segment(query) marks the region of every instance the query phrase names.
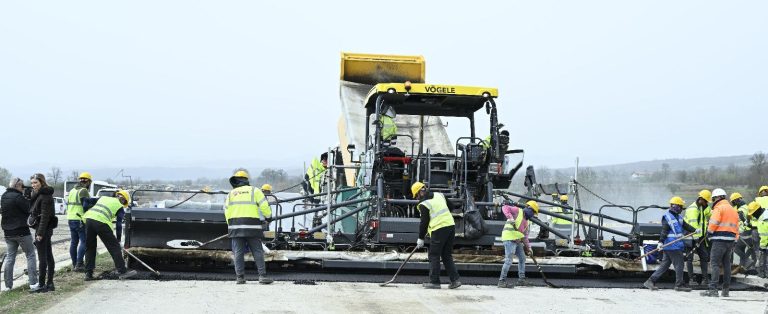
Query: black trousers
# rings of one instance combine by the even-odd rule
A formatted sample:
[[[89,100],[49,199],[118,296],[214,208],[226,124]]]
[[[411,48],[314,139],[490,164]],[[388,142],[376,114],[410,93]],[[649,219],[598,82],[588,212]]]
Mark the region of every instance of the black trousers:
[[[97,235],[104,244],[112,258],[116,268],[119,273],[124,273],[126,270],[125,262],[122,257],[122,251],[119,243],[115,235],[109,225],[90,219],[86,219],[86,240],[85,269],[87,273],[92,273],[95,268],[95,261],[97,249]]]
[[[42,288],[43,285],[53,285],[53,280],[55,269],[55,262],[52,250],[52,244],[51,240],[52,236],[52,229],[48,234],[44,235],[42,241],[35,241],[36,249],[38,257],[38,282]]]
[[[702,278],[708,278],[709,274],[708,265],[709,267],[710,256],[708,244],[708,241],[706,240],[699,242],[700,239],[694,239],[694,241],[687,240],[683,240],[686,246],[685,253],[688,254],[688,258],[686,260],[686,267],[689,275],[688,279],[685,283],[690,283],[691,278],[693,277],[694,271],[693,263],[694,257],[693,255],[695,254],[699,257],[700,265],[700,269],[702,274]],[[689,254],[690,250],[694,250],[694,253]]]
[[[448,226],[433,231],[430,237],[430,244],[428,254],[430,265],[430,269],[429,278],[431,283],[440,284],[440,264],[441,260],[452,283],[460,279],[452,256],[453,244],[455,236],[455,226]]]

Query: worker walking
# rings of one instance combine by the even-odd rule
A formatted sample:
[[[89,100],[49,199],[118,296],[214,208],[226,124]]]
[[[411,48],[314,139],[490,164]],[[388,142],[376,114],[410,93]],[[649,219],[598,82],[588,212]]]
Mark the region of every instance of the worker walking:
[[[86,230],[85,276],[85,281],[94,280],[93,273],[95,268],[95,264],[97,245],[97,237],[100,238],[111,256],[120,279],[130,278],[138,273],[134,270],[128,271],[123,258],[120,244],[114,233],[113,219],[116,218],[116,224],[122,224],[124,209],[128,207],[131,199],[129,193],[124,190],[118,190],[115,197],[104,196],[97,198],[88,198],[82,199],[83,208],[87,210],[83,216],[85,220]]]
[[[501,210],[507,219],[502,232],[501,237],[505,251],[505,257],[501,272],[497,286],[500,288],[514,288],[513,284],[506,281],[507,275],[514,256],[518,258],[518,280],[517,285],[522,286],[527,285],[525,274],[526,254],[531,255],[529,237],[529,223],[528,219],[538,212],[539,206],[537,202],[531,200],[526,203],[526,210],[520,210],[517,206],[504,205]]]
[[[685,203],[681,197],[675,196],[670,199],[670,208],[662,217],[661,221],[662,229],[658,245],[663,253],[663,257],[659,266],[651,276],[643,285],[650,290],[658,290],[655,284],[664,273],[674,264],[675,273],[675,291],[690,292],[692,289],[684,281],[684,251],[685,245],[680,241],[671,244],[670,243],[681,238],[687,233],[695,232],[696,228],[686,223],[681,216]],[[662,249],[661,246],[670,244]]]
[[[759,247],[759,252],[758,256],[760,257],[759,262],[757,265],[757,272],[759,277],[766,278],[766,265],[768,261],[768,214],[765,213],[765,209],[757,202],[753,201],[748,206],[750,212],[754,217],[758,217],[755,224],[756,224],[757,228],[754,233],[759,235],[759,239],[758,243]]]
[[[324,175],[327,168],[328,158],[328,153],[326,152],[320,155],[320,159],[315,158],[311,161],[310,166],[307,170],[305,174],[304,179],[302,182],[302,186],[304,190],[307,195],[317,194],[321,192],[321,183]],[[319,199],[313,197],[309,200],[313,203],[319,203]]]
[[[703,229],[707,227],[708,222],[711,215],[711,208],[709,204],[712,200],[712,193],[708,190],[701,190],[698,194],[696,201],[689,205],[685,212],[684,219],[686,223],[696,229],[692,240],[682,240],[685,244],[688,257],[686,261],[686,266],[689,276],[689,284],[691,279],[702,285],[708,285],[709,247],[709,243],[705,236]],[[701,274],[694,276],[693,265],[693,252],[699,257]]]
[[[441,260],[450,279],[449,289],[454,289],[461,286],[460,278],[455,265],[452,254],[455,234],[455,224],[449,203],[442,193],[428,191],[424,183],[420,182],[416,182],[411,187],[411,191],[414,198],[421,202],[417,205],[421,218],[417,243],[417,249],[423,247],[426,235],[430,235],[430,243],[428,254],[430,265],[429,282],[424,282],[423,287],[429,289],[440,289],[440,262]]]
[[[755,263],[758,261],[756,256],[758,248],[756,243],[752,240],[752,228],[756,229],[756,220],[751,217],[748,207],[741,194],[737,192],[731,194],[730,199],[732,206],[738,211],[739,219],[739,228],[740,236],[735,245],[734,253],[740,257],[739,265],[746,271],[754,268]]]
[[[69,251],[74,271],[81,272],[85,271],[84,260],[86,245],[86,234],[85,219],[83,218],[84,212],[82,201],[85,198],[90,198],[89,190],[92,182],[92,177],[90,173],[86,172],[82,172],[78,177],[78,184],[69,191],[67,198],[67,217],[71,238]]]
[[[718,297],[718,293],[717,289],[721,268],[723,271],[723,283],[721,296],[728,298],[731,278],[731,260],[735,243],[739,238],[738,228],[739,220],[737,212],[726,199],[727,195],[723,189],[718,188],[712,192],[713,202],[712,213],[707,230],[708,239],[711,241],[710,258],[712,268],[709,284],[709,290],[701,293],[702,296]]]
[[[274,281],[267,277],[262,240],[264,236],[264,225],[267,218],[271,216],[271,209],[265,196],[259,188],[250,186],[248,172],[239,170],[229,180],[233,188],[229,193],[224,206],[224,213],[228,228],[228,236],[231,238],[237,284],[246,284],[244,258],[246,246],[250,247],[259,275],[259,284],[269,284]]]

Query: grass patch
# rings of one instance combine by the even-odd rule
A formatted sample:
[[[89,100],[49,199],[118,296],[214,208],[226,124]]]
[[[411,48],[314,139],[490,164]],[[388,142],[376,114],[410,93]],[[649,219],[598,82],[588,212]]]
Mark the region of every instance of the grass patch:
[[[29,293],[29,288],[25,279],[22,286],[6,292],[0,293],[0,313],[35,313],[49,308],[76,293],[86,288],[91,282],[84,282],[84,273],[73,272],[70,265],[57,271],[54,276],[54,284],[57,291],[42,293]],[[102,272],[113,269],[114,265],[110,255],[107,252],[97,255],[96,262],[95,276]]]

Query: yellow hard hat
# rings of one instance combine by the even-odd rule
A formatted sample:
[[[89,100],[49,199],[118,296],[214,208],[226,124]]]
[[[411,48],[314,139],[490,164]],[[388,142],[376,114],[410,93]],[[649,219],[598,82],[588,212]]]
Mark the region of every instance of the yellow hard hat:
[[[732,193],[730,197],[730,201],[732,202],[737,199],[742,198],[742,195],[740,193],[736,192]]]
[[[561,195],[560,197],[560,201],[568,201],[568,199],[569,199],[567,195]]]
[[[538,214],[539,212],[539,204],[535,201],[531,200],[527,202],[526,201],[526,205],[530,206],[534,211],[534,213]]]
[[[559,196],[559,194],[557,193],[553,193],[550,195],[554,198],[560,197]]]
[[[121,189],[116,192],[116,194],[123,197],[127,201],[127,205],[124,205],[124,207],[126,207],[130,206],[131,202],[131,198],[129,192]]]
[[[236,172],[232,177],[242,177],[248,179],[249,179],[249,175],[246,171],[242,170],[240,170]]]
[[[677,196],[675,196],[671,198],[669,202],[671,204],[680,205],[678,206],[683,206],[685,205],[684,201],[681,197]]]
[[[751,215],[760,208],[760,204],[755,201],[749,203],[748,208],[749,215]]]
[[[758,191],[758,194],[764,191],[768,191],[768,186],[761,186]]]
[[[708,202],[712,202],[712,192],[709,190],[704,189],[706,190],[702,190],[698,193],[698,197],[701,198],[705,199]]]
[[[85,179],[92,180],[92,175],[88,172],[83,172],[79,175],[78,179]]]
[[[421,189],[425,188],[425,184],[417,181],[411,187],[411,191],[414,199],[415,198],[416,198],[418,193]]]
[[[270,191],[272,190],[272,186],[269,184],[263,184],[261,188],[261,190],[265,190]]]

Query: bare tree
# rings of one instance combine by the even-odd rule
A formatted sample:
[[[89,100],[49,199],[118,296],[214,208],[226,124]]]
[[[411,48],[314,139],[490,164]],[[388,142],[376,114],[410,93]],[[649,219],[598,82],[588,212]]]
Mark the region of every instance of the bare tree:
[[[750,183],[750,187],[756,188],[766,182],[765,176],[768,174],[768,167],[766,159],[765,153],[761,152],[756,152],[750,159],[752,163],[750,167],[751,172]]]
[[[53,187],[54,185],[55,187],[61,178],[62,174],[62,170],[58,167],[52,167],[49,173],[47,174],[52,183]]]
[[[79,174],[79,170],[72,170],[71,172],[71,176],[67,178],[72,181],[77,181]]]
[[[11,179],[12,175],[10,171],[8,169],[0,167],[0,185],[4,185],[3,186],[9,183]]]
[[[662,172],[662,176],[663,182],[668,182],[669,178],[670,170],[670,165],[667,163],[662,163],[661,167]]]

